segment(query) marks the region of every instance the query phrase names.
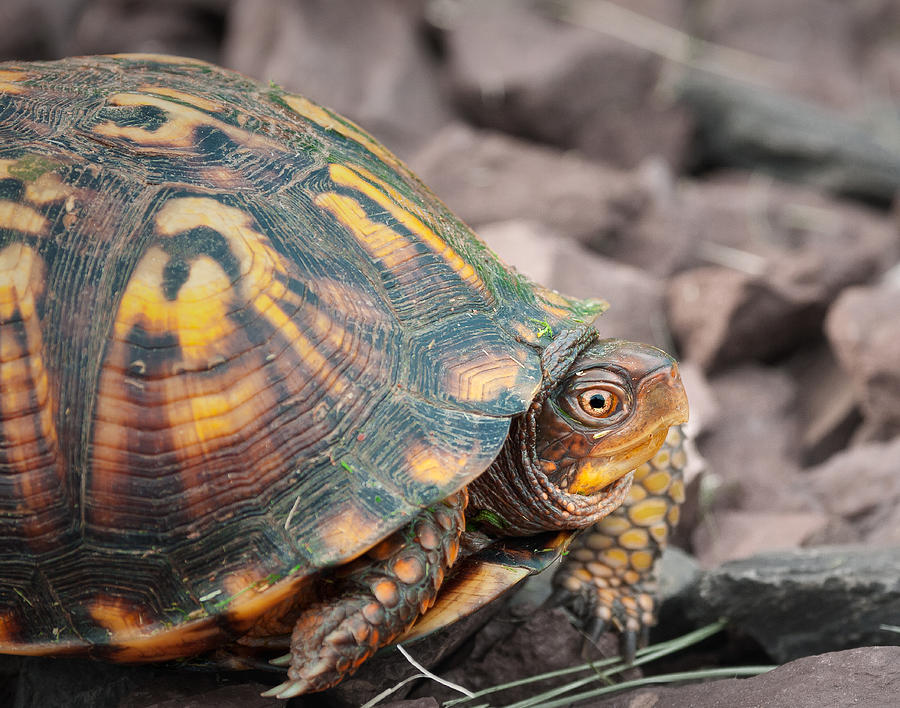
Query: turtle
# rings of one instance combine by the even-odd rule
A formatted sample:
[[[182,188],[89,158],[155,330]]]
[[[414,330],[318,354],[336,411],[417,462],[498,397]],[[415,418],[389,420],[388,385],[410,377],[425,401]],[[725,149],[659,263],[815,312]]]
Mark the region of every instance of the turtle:
[[[555,557],[578,530],[594,528],[560,577],[560,590],[587,598],[599,618],[632,633],[650,620],[641,585],[677,512],[678,484],[664,441],[687,419],[687,402],[675,359],[654,347],[602,337],[595,322],[606,302],[571,298],[534,283],[504,264],[391,153],[354,123],[304,97],[199,60],[133,53],[0,66],[0,654],[82,656],[118,662],[168,661],[214,652],[289,644],[287,680],[267,693],[283,698],[336,685],[379,649],[429,624],[445,623],[513,581],[543,553]],[[631,495],[629,508],[597,527]]]

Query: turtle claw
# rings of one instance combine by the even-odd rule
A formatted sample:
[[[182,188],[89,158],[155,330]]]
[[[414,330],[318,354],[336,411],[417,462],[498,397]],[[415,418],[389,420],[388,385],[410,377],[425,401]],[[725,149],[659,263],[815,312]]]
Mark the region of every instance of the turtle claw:
[[[289,666],[291,662],[291,654],[289,653],[269,660],[269,664],[276,666]]]
[[[607,630],[609,626],[608,621],[603,618],[598,616],[594,616],[586,623],[585,630],[589,640],[596,645],[600,638]]]
[[[287,681],[272,688],[260,694],[263,697],[272,697],[282,699],[286,699],[294,697],[301,694],[309,688],[305,681]]]
[[[638,642],[638,633],[633,630],[625,630],[620,636],[620,652],[623,659],[629,665],[633,664],[635,659]]]

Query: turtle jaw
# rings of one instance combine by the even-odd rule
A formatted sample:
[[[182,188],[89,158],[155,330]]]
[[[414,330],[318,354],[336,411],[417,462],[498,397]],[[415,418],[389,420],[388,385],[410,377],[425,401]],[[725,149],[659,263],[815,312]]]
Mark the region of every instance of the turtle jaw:
[[[596,443],[590,451],[574,465],[568,476],[571,481],[567,491],[572,494],[597,495],[607,487],[652,458],[661,447],[671,426],[687,422],[689,411],[688,401],[678,371],[677,365],[673,362],[653,371],[643,378],[636,392],[636,416],[629,422],[627,434],[594,434]]]

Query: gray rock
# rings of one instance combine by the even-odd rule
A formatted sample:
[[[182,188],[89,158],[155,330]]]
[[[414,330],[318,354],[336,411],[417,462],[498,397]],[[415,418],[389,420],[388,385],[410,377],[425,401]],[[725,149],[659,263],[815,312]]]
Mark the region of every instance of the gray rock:
[[[353,119],[404,158],[416,150],[420,143],[449,119],[449,110],[440,93],[435,60],[430,56],[422,36],[423,4],[422,0],[392,0],[374,3],[361,3],[350,0],[273,0],[263,3],[252,0],[238,0],[233,4],[228,23],[229,30],[223,49],[224,64],[262,80],[272,80],[290,90],[296,91]]]
[[[900,185],[900,151],[892,144],[875,136],[870,127],[851,121],[837,113],[778,92],[706,74],[692,73],[683,80],[678,90],[681,103],[689,109],[697,127],[693,159],[704,166],[728,166],[764,172],[784,180],[812,185],[838,193],[887,204],[892,201]]]
[[[900,321],[900,286],[889,281],[879,286],[850,288],[843,292],[829,311],[825,324],[829,341],[845,373],[852,385],[857,399],[874,437],[886,439],[900,433]]]
[[[759,0],[749,3],[738,0],[707,0],[699,10],[691,15],[690,32],[695,36],[714,43],[747,53],[742,69],[751,76],[789,94],[838,108],[857,108],[866,95],[858,61],[872,45],[875,34],[869,31],[867,46],[858,41],[855,35],[862,11],[853,9],[853,5],[874,5],[878,3],[823,3],[819,0],[797,0],[787,3],[776,0]],[[697,58],[702,60],[704,50],[700,47]]]
[[[715,680],[683,686],[661,686],[631,691],[615,697],[590,703],[595,708],[649,708],[656,705],[671,708],[702,708],[706,707],[757,708],[764,706],[799,708],[821,708],[825,706],[867,706],[873,708],[888,708],[895,706],[900,688],[900,647],[866,647],[799,659],[752,678]]]
[[[900,547],[872,549],[861,545],[773,552],[727,563],[703,575],[697,586],[695,604],[686,610],[693,617],[705,622],[726,616],[731,624],[756,640],[778,663],[817,653],[875,644],[900,644],[899,635],[879,628],[883,624],[900,624]]]
[[[474,130],[461,124],[454,124],[441,131],[410,160],[410,165],[429,186],[461,218],[473,227],[513,219],[539,221],[562,235],[584,241],[605,242],[623,233],[637,220],[649,200],[646,189],[629,173],[593,163],[576,154],[536,145],[494,132]]]
[[[618,39],[540,15],[526,2],[462,2],[462,11],[444,21],[450,74],[461,108],[475,123],[563,147],[575,148],[592,157],[624,167],[633,167],[650,155],[661,155],[672,165],[680,165],[690,127],[683,112],[658,89],[663,62],[657,55]]]

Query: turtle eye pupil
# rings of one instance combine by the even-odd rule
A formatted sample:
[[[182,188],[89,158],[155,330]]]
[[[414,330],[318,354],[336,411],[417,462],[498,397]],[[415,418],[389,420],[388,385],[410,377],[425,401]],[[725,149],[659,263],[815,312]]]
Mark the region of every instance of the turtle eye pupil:
[[[593,388],[579,394],[577,401],[581,410],[593,419],[604,419],[609,417],[617,412],[619,408],[619,398],[614,392],[598,388]]]

